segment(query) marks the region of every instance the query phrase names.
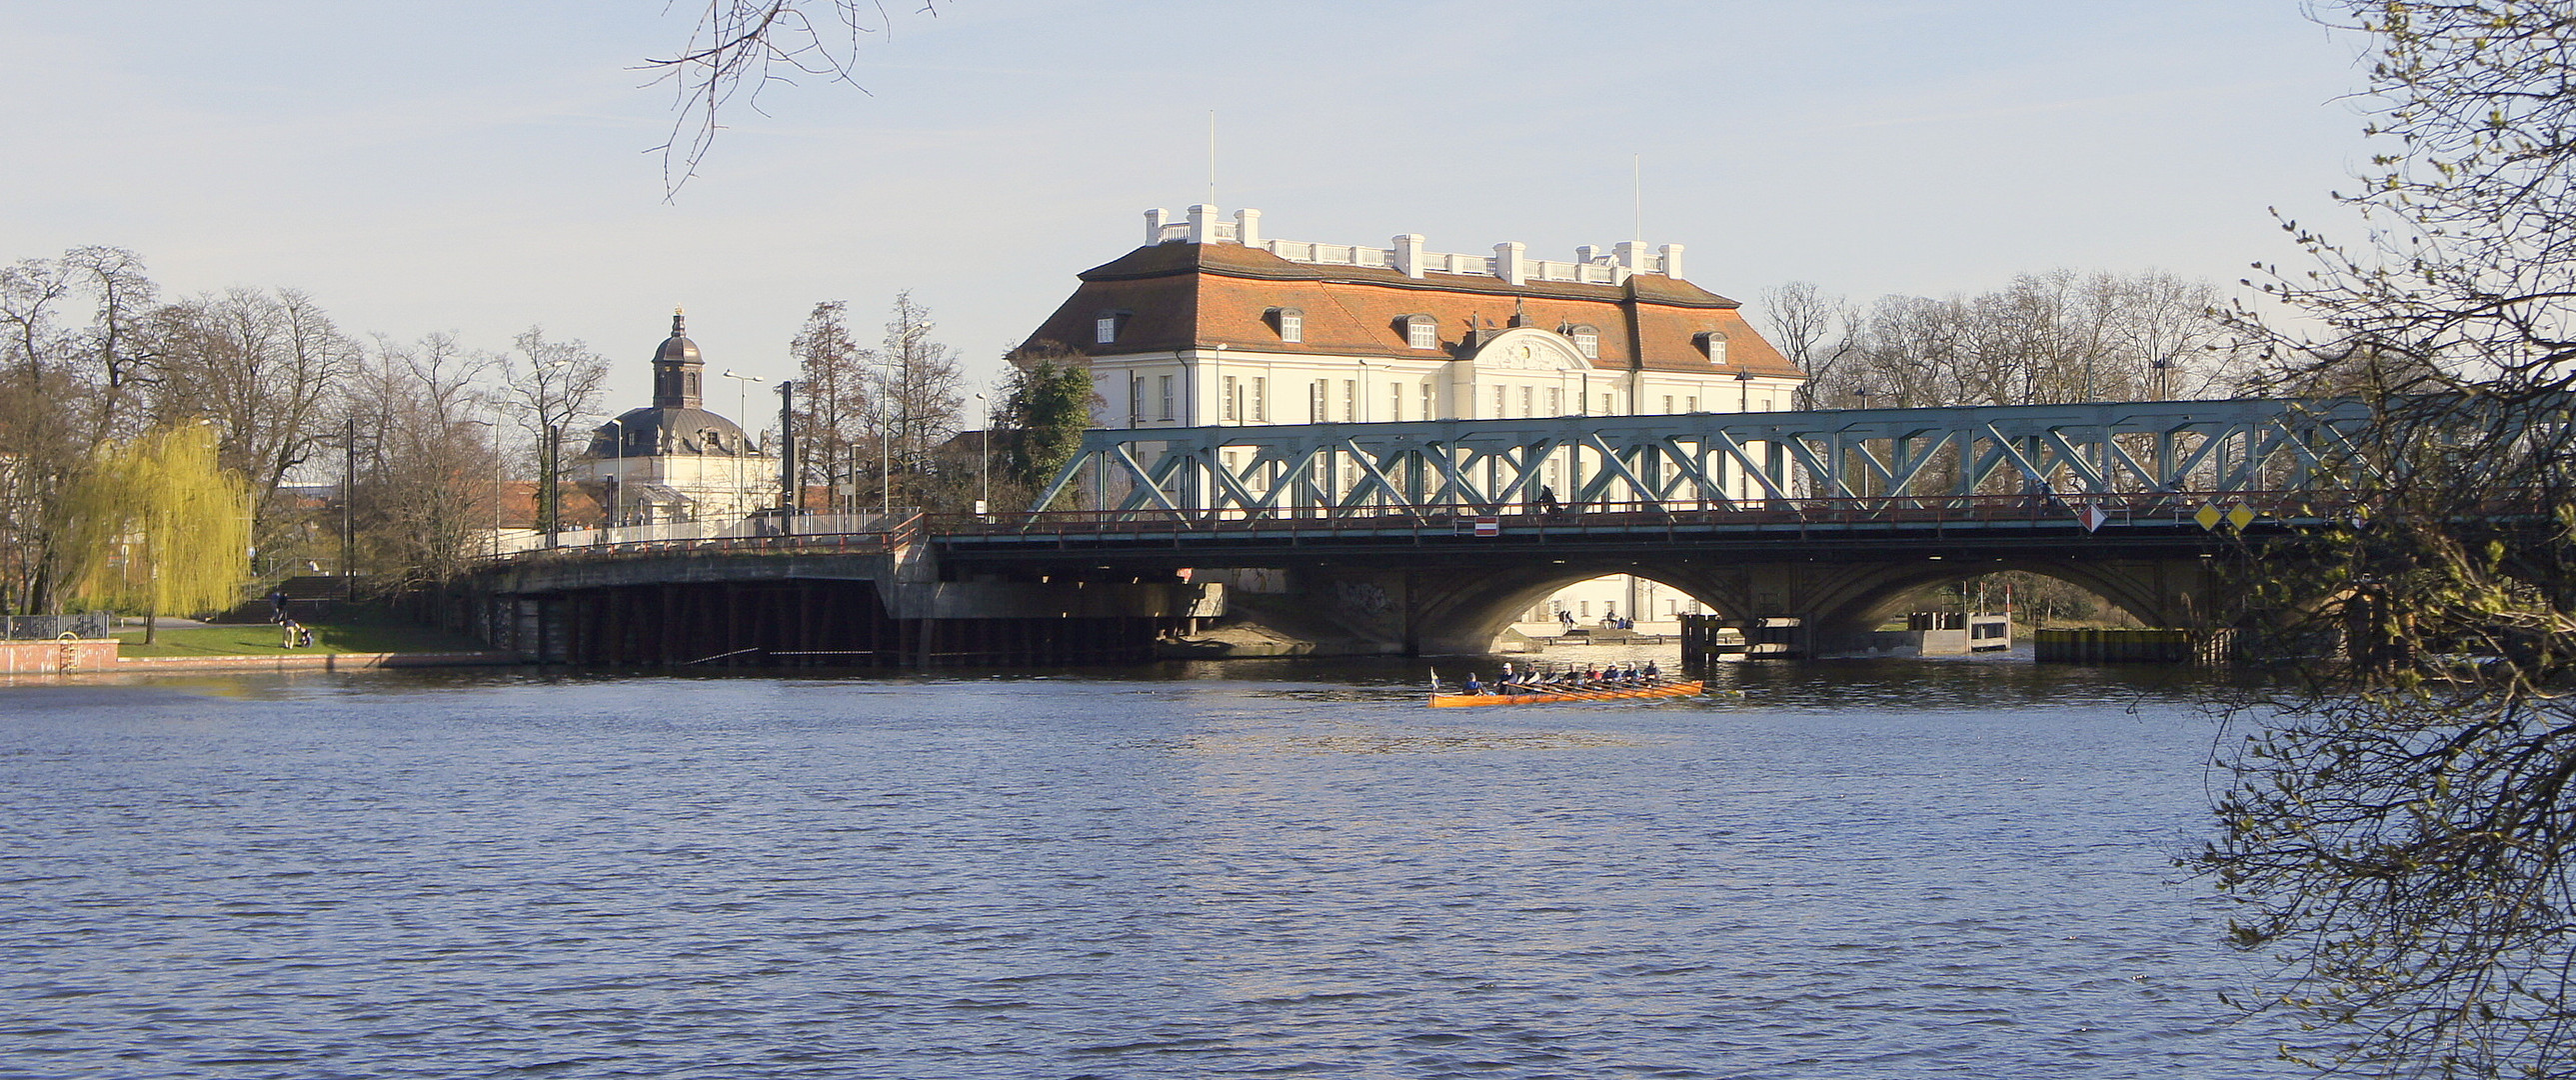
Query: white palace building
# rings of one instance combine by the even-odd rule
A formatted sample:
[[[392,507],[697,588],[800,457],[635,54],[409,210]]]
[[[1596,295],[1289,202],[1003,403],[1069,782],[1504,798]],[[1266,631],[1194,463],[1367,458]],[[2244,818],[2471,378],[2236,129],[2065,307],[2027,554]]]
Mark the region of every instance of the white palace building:
[[[1531,258],[1521,243],[1498,243],[1486,254],[1431,253],[1420,234],[1398,235],[1384,248],[1266,238],[1258,210],[1239,210],[1228,220],[1201,204],[1176,221],[1161,209],[1146,212],[1142,246],[1079,275],[1081,285],[1026,342],[1031,353],[1061,347],[1086,354],[1100,395],[1096,427],[1134,428],[1787,410],[1806,376],[1750,327],[1735,302],[1686,280],[1682,245],[1581,247],[1566,261]],[[1590,626],[1606,616],[1630,616],[1646,632],[1693,607],[1688,599],[1652,582],[1613,577],[1571,586],[1531,613],[1529,633],[1554,633],[1556,604]]]

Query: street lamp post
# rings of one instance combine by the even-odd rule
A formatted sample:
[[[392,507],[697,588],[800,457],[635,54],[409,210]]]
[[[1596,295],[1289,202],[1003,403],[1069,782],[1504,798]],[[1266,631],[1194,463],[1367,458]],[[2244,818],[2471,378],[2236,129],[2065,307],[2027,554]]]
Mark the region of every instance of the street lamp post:
[[[989,446],[992,412],[985,394],[977,393],[972,395],[979,404],[979,410],[982,415],[982,424],[979,433],[979,498],[976,504],[976,512],[979,518],[989,512]]]
[[[732,369],[726,369],[720,376],[737,382],[737,412],[736,419],[738,423],[747,423],[747,384],[762,380],[741,374]],[[735,498],[742,501],[746,491],[742,458],[748,446],[738,445],[735,449]],[[749,513],[752,508],[745,505],[742,512]],[[746,430],[743,438],[746,444],[749,437]]]
[[[781,381],[776,388],[781,400],[780,409],[781,434],[778,444],[780,465],[780,523],[782,536],[794,533],[794,517],[799,507],[797,482],[796,449],[792,421],[795,381]]]
[[[624,482],[622,463],[624,438],[622,417],[610,419],[610,423],[615,430],[613,449],[613,462],[610,486],[612,501],[610,524],[612,528],[623,526],[622,507],[622,493]]]
[[[537,394],[537,437],[542,458],[540,462],[540,481],[542,488],[538,494],[539,512],[547,537],[547,548],[558,546],[560,527],[560,426],[551,415],[552,397],[549,391],[550,381],[540,369],[535,378]],[[574,366],[575,362],[567,357],[544,365],[545,369],[560,369]]]

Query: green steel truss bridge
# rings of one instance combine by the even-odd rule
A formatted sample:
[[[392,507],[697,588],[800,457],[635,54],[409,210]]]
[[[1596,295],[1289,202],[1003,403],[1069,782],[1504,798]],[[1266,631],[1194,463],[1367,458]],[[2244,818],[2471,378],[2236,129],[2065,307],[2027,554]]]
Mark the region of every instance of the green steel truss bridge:
[[[2131,497],[2360,490],[2375,486],[2361,444],[2374,419],[2359,401],[2242,399],[2032,406],[1930,408],[1133,429],[1093,431],[1036,505],[1049,505],[1071,490],[1079,504],[1119,520],[1222,524],[1286,517],[1368,517],[1514,513],[1541,506],[1566,512],[1794,507],[1820,501],[1835,508],[1919,508],[1995,497],[2034,496],[2128,502]]]

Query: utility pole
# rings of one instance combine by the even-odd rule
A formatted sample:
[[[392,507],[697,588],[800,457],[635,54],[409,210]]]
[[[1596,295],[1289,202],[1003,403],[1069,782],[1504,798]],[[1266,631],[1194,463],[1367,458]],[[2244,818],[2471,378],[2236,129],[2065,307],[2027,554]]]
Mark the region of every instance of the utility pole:
[[[344,478],[342,495],[343,511],[343,540],[340,565],[344,602],[354,602],[353,566],[354,538],[353,499],[354,485],[356,420],[353,413],[346,421],[344,444]]]
[[[792,426],[794,380],[781,382],[777,388],[781,400],[780,411],[780,458],[781,518],[782,534],[793,534],[793,517],[797,510],[796,449]]]

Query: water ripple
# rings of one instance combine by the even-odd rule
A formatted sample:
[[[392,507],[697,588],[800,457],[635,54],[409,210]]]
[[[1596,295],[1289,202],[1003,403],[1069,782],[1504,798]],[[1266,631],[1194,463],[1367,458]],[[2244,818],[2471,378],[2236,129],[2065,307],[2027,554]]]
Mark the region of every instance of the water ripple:
[[[2011,665],[1928,664],[1742,668],[1721,680],[1744,697],[1444,715],[1420,707],[1420,673],[1402,665],[1183,665],[1104,678],[562,680],[489,673],[247,677],[179,690],[166,685],[0,688],[0,1075],[159,1077],[1783,1077],[2281,1075],[2269,1032],[2230,1022],[2214,993],[2259,973],[2219,944],[2217,908],[2166,861],[2201,825],[2207,726],[2188,680]]]

